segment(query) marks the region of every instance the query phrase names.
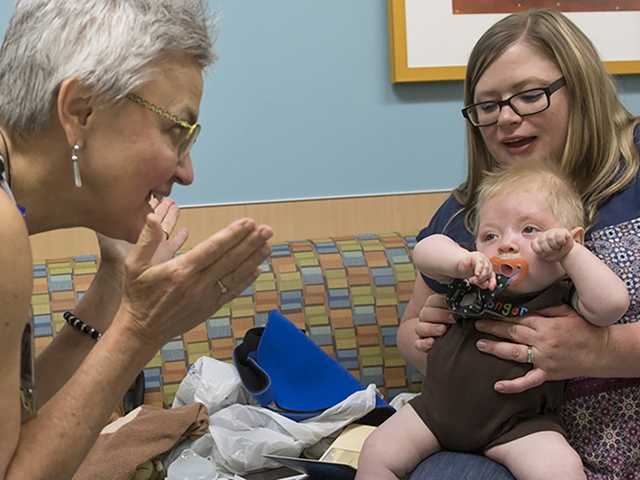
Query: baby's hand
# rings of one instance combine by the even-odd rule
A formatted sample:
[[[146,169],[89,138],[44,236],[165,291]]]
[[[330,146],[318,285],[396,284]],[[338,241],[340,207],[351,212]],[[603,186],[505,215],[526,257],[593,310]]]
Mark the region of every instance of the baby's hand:
[[[563,260],[566,255],[570,252],[574,245],[574,239],[570,232],[564,228],[555,228],[540,233],[533,239],[531,246],[532,250],[542,259],[548,262],[558,262]]]
[[[483,289],[488,289],[493,290],[496,286],[496,280],[492,265],[489,259],[483,254],[479,252],[470,252],[458,263],[458,273],[460,278],[466,278],[472,284],[474,284]]]

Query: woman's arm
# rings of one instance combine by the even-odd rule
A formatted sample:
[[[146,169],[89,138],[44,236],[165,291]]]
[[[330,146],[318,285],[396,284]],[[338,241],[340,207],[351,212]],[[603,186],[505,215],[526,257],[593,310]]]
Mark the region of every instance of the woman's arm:
[[[422,277],[418,272],[414,285],[412,296],[406,307],[397,332],[397,342],[398,348],[404,360],[424,374],[426,365],[427,352],[431,349],[436,338],[441,336],[447,331],[448,325],[455,322],[447,310],[445,296],[434,292],[424,281]]]
[[[0,269],[8,274],[0,285],[0,303],[3,312],[0,327],[0,423],[4,426],[0,442],[0,478],[9,479],[69,478],[92,444],[108,417],[137,372],[134,367],[145,363],[139,348],[131,345],[129,338],[118,338],[117,334],[105,337],[92,361],[88,361],[64,391],[38,412],[38,416],[21,425],[20,395],[21,335],[29,317],[29,307],[32,288],[32,263],[26,227],[15,206],[9,203],[5,196],[1,194],[0,211],[3,227],[0,231]],[[138,351],[138,361],[131,353]],[[36,400],[39,392],[36,385]]]
[[[124,393],[140,370],[155,353],[155,347],[140,341],[124,325],[128,322],[122,317],[120,322],[114,323],[77,369],[70,379],[38,412],[36,417],[22,425],[18,444],[6,474],[6,480],[21,479],[69,479],[88,452]]]
[[[74,314],[79,318],[103,333],[108,329],[119,307],[123,292],[125,260],[133,245],[127,242],[98,235],[98,244],[100,248],[100,262],[98,270],[90,286],[74,309]],[[38,392],[37,401],[38,406],[44,405],[73,374],[96,343],[91,337],[65,325],[52,342],[36,359],[36,376]],[[160,217],[163,229],[169,232],[173,231],[179,216],[179,210],[172,199],[166,198],[159,204],[153,204],[156,214]],[[162,243],[154,260],[158,263],[170,259],[186,240],[187,234],[185,230],[181,230]]]
[[[95,340],[87,335],[67,325],[55,336],[51,344],[37,357],[35,366],[38,392],[36,399],[38,407],[43,405],[57,392],[74,373],[91,350],[96,344]],[[112,321],[119,306],[122,295],[122,286],[124,271],[124,265],[109,264],[102,262],[90,287],[74,310],[76,316],[102,332],[106,332]]]
[[[21,340],[24,329],[29,319],[32,287],[32,263],[27,231],[24,222],[15,206],[4,193],[0,190],[0,221],[3,225],[0,229],[0,269],[3,273],[3,279],[0,286],[0,423],[2,430],[0,437],[0,478],[4,479],[7,469],[16,450],[20,436],[21,416],[21,406],[19,393],[20,385],[21,353]]]
[[[422,337],[418,332],[418,328],[420,324],[419,318],[420,312],[426,301],[434,292],[428,287],[418,271],[416,278],[412,295],[406,307],[397,332],[397,336],[396,340],[399,351],[405,361],[424,374],[426,363],[426,353],[431,347],[432,339]]]
[[[158,217],[152,214],[148,218],[139,240],[127,258],[125,266],[125,286],[122,301],[112,324],[70,378],[42,408],[36,417],[19,427],[19,412],[1,412],[4,421],[10,419],[9,414],[18,419],[19,440],[7,457],[10,463],[6,467],[6,479],[69,479],[90,449],[109,416],[136,375],[166,341],[202,322],[221,306],[245,289],[257,277],[259,264],[269,255],[268,239],[273,235],[269,227],[256,227],[254,222],[246,219],[236,222],[210,237],[186,253],[161,264],[154,265],[153,258],[164,237]],[[3,400],[18,397],[3,390]],[[227,290],[222,293],[218,281],[224,281]]]

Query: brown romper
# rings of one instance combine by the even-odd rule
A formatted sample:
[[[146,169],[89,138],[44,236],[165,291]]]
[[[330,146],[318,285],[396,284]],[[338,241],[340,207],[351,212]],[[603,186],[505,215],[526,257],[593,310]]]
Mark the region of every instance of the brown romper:
[[[442,449],[454,451],[475,452],[481,453],[491,447],[514,440],[538,431],[554,431],[566,435],[555,412],[562,402],[565,383],[561,381],[549,381],[540,386],[518,394],[500,394],[493,389],[496,381],[520,377],[532,368],[530,364],[504,360],[477,350],[476,343],[479,339],[504,340],[478,331],[474,327],[475,319],[460,319],[437,341],[429,352],[422,394],[409,402],[439,441]],[[571,283],[563,279],[548,287],[533,298],[529,297],[522,302],[512,297],[508,299],[496,299],[497,309],[506,317],[518,316],[522,312],[531,312],[555,305],[569,304],[572,291]]]

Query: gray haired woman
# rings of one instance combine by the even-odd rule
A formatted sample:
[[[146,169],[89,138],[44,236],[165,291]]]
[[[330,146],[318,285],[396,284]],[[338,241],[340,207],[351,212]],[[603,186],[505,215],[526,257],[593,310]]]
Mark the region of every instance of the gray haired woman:
[[[169,197],[173,183],[188,185],[194,180],[190,152],[200,130],[197,118],[203,87],[203,70],[214,61],[209,17],[201,0],[19,0],[0,50],[0,224],[0,271],[4,272],[0,287],[0,423],[4,426],[0,442],[0,479],[71,478],[133,379],[166,341],[203,321],[253,281],[260,263],[268,256],[271,229],[247,219],[236,221],[177,258],[174,254],[188,238],[186,229],[174,230],[179,210]],[[79,225],[100,232],[101,264],[92,286],[67,319],[69,323],[34,363],[30,337],[30,303],[32,288],[30,234]]]

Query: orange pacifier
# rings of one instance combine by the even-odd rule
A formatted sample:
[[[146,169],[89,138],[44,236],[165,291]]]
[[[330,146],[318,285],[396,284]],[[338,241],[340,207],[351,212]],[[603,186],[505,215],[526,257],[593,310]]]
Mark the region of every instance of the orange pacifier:
[[[522,258],[502,258],[495,256],[490,259],[496,274],[498,273],[510,278],[509,285],[514,285],[526,277],[528,272],[528,262]]]

